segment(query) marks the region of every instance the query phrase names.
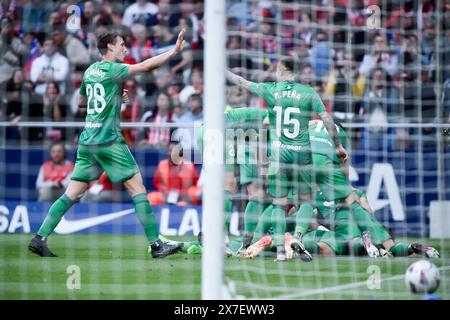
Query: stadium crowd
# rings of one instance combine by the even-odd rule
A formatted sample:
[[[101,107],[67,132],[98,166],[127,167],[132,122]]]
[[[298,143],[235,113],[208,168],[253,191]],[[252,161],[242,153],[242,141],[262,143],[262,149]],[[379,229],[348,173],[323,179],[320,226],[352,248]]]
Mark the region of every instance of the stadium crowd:
[[[345,0],[325,1],[231,1],[227,2],[228,33],[227,50],[229,68],[256,81],[269,80],[277,57],[290,55],[298,57],[302,63],[298,75],[301,81],[314,86],[320,93],[328,108],[339,120],[371,123],[406,122],[435,122],[439,119],[449,122],[450,96],[450,3],[441,0],[442,7],[437,9],[435,1],[427,0],[419,7],[416,1],[349,1]],[[125,85],[131,98],[122,107],[123,120],[161,123],[202,121],[204,18],[204,0],[76,1],[10,0],[1,2],[0,76],[1,118],[12,123],[3,133],[7,144],[38,144],[64,141],[70,144],[76,143],[79,131],[62,128],[17,128],[18,121],[83,121],[83,110],[78,110],[76,100],[83,70],[99,57],[95,38],[105,30],[118,29],[124,36],[129,51],[125,62],[131,64],[160,53],[174,45],[178,31],[182,28],[187,28],[187,45],[183,53],[155,72],[129,80]],[[129,146],[168,147],[169,129],[123,130]],[[246,105],[264,107],[263,100],[248,95],[235,88],[228,88],[228,102],[233,107]],[[369,16],[366,8],[371,5],[382,5],[381,28],[367,28]],[[368,128],[370,148],[379,148],[385,129],[381,127]],[[396,147],[407,148],[412,145],[409,139],[411,131],[396,129]],[[439,98],[444,103],[440,111],[435,107]],[[431,135],[436,132],[430,127],[423,132]],[[361,139],[356,136],[357,147]]]
[[[228,0],[227,5],[227,57],[230,70],[256,82],[273,80],[276,60],[283,56],[295,56],[301,63],[297,73],[299,81],[313,86],[320,94],[328,110],[340,121],[370,124],[366,127],[352,132],[353,148],[387,149],[407,149],[416,147],[411,136],[419,134],[417,129],[385,128],[384,123],[450,123],[450,1],[442,0],[439,8],[433,0],[424,0],[420,6],[417,1],[345,0],[284,1]],[[201,123],[203,118],[203,55],[205,28],[204,0],[72,1],[7,0],[0,2],[1,33],[0,40],[0,121],[9,121],[10,127],[2,128],[2,145],[30,145],[49,146],[56,142],[63,142],[68,146],[75,146],[81,129],[58,127],[18,127],[19,121],[83,121],[86,110],[79,110],[76,102],[84,70],[99,57],[95,38],[106,30],[118,29],[124,37],[128,50],[125,63],[133,64],[165,51],[174,46],[179,29],[186,28],[187,44],[182,53],[154,72],[127,80],[124,85],[129,97],[122,105],[122,121],[168,123]],[[167,149],[173,129],[167,128],[122,129],[129,147]],[[236,87],[227,86],[227,108],[247,106],[265,108],[264,101]],[[370,27],[370,15],[366,9],[371,5],[381,6],[380,27]],[[437,128],[422,128],[424,146],[435,144]],[[195,145],[194,132],[184,136],[181,130],[185,150]]]

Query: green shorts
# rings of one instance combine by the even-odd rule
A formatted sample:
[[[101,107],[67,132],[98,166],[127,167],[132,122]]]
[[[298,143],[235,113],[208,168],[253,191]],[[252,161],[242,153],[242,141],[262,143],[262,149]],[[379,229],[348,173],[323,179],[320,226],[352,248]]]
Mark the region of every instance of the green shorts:
[[[262,179],[261,175],[258,175],[258,165],[254,164],[242,164],[239,166],[240,174],[240,179],[239,183],[242,185],[248,184],[260,178]]]
[[[277,168],[276,174],[269,174],[268,179],[268,193],[275,198],[282,198],[287,197],[290,193],[302,195],[311,194],[312,190],[311,185],[312,174],[311,176],[311,164],[301,164],[303,165],[280,163],[276,163]],[[273,162],[271,162],[269,166],[273,168]]]
[[[313,154],[313,168],[315,175],[315,181],[320,188],[326,200],[331,201],[335,200],[344,199],[348,197],[352,193],[352,189],[350,184],[344,174],[343,170],[340,165],[335,163],[325,155],[317,154]]]
[[[355,222],[348,208],[343,208],[337,210],[334,216],[334,220],[331,227],[335,232],[335,236],[338,241],[341,241],[346,243],[354,238],[361,237],[361,231],[358,226]]]
[[[74,170],[70,179],[75,180],[89,182],[99,178],[103,171],[105,171],[112,183],[128,180],[140,171],[137,164],[126,143],[113,143],[106,145],[94,145],[90,146],[86,145],[79,145],[77,152],[77,157]]]

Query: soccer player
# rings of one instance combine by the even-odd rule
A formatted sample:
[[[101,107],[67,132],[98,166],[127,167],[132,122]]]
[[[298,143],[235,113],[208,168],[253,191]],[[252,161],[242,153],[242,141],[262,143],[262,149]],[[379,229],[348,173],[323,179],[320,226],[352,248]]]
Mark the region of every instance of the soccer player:
[[[382,247],[394,256],[405,256],[415,253],[422,254],[429,258],[438,257],[439,253],[432,247],[416,243],[409,244],[395,243],[392,237],[372,214],[365,195],[362,191],[353,189],[348,179],[348,166],[342,167],[335,153],[332,139],[321,121],[310,121],[310,136],[314,167],[315,181],[320,188],[315,198],[317,207],[324,218],[331,222],[336,240],[347,243],[353,253],[358,254],[363,247],[370,257],[379,257],[381,252],[377,249]],[[348,138],[343,127],[336,125],[339,136],[346,149],[348,149]],[[296,228],[307,229],[311,221],[305,220],[298,222]]]
[[[134,65],[123,64],[126,53],[126,47],[123,37],[117,33],[111,32],[105,32],[98,37],[97,45],[102,56],[101,61],[93,63],[85,72],[80,89],[79,107],[87,108],[87,112],[84,129],[80,136],[75,167],[69,184],[64,194],[54,202],[36,235],[30,242],[28,247],[30,251],[44,257],[51,257],[55,256],[49,249],[47,245],[47,239],[59,223],[62,217],[71,207],[75,203],[79,201],[88,187],[90,181],[95,180],[105,171],[112,183],[122,181],[132,199],[136,214],[143,227],[151,248],[151,254],[153,258],[161,258],[176,252],[182,245],[165,243],[159,239],[159,233],[157,223],[147,198],[147,194],[140,171],[121,133],[120,126],[120,110],[124,80],[138,73],[150,71],[158,67],[183,50],[185,29],[179,33],[175,46],[161,54]]]
[[[246,185],[249,198],[244,214],[244,222],[245,226],[244,239],[244,245],[250,242],[260,214],[264,209],[264,202],[265,194],[262,186],[260,182],[260,172],[258,172],[257,157],[254,153],[257,149],[249,145],[259,138],[257,129],[261,128],[263,121],[267,116],[267,110],[252,108],[238,108],[229,110],[224,113],[224,118],[227,130],[227,137],[225,149],[225,207],[226,221],[225,226],[228,231],[228,221],[230,217],[232,208],[232,196],[237,190],[237,182],[234,173],[234,169],[235,157],[240,167],[240,175],[239,184]],[[203,149],[204,129],[202,125],[197,132],[197,145],[201,151]],[[234,138],[238,136],[238,144],[242,143],[246,146],[238,145],[237,153],[234,146]],[[249,144],[245,143],[245,137],[249,137]],[[231,252],[227,246],[226,249],[230,256]],[[247,129],[252,132],[246,132]]]
[[[274,242],[277,247],[277,261],[286,261],[286,254],[284,245],[286,224],[285,209],[287,202],[287,196],[292,188],[299,188],[298,194],[302,203],[300,207],[301,215],[310,216],[313,210],[311,202],[311,157],[308,127],[308,122],[312,117],[313,112],[320,116],[329,132],[331,132],[338,157],[344,163],[347,159],[347,154],[340,141],[336,131],[332,117],[326,112],[325,107],[318,94],[312,87],[296,83],[294,73],[296,69],[294,59],[290,57],[278,61],[276,72],[277,82],[263,83],[255,83],[247,80],[227,70],[227,79],[234,84],[244,88],[254,94],[263,98],[268,106],[268,114],[270,126],[270,138],[271,144],[270,149],[268,193],[274,198],[271,210],[271,217],[275,232]],[[297,229],[291,246],[301,257],[305,249],[301,242],[301,231]]]

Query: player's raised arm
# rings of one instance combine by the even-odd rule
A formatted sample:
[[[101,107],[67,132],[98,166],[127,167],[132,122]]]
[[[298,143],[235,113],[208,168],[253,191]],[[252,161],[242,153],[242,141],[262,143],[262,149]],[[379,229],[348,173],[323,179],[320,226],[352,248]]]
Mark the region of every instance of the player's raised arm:
[[[226,70],[226,74],[227,80],[234,84],[238,86],[246,89],[249,90],[252,84],[255,84],[252,82],[247,80],[242,77],[235,74],[228,70]]]
[[[157,68],[163,64],[171,58],[183,50],[185,43],[184,37],[185,29],[182,29],[179,34],[175,46],[171,49],[159,55],[150,58],[145,60],[140,63],[134,65],[130,65],[129,68],[128,75],[133,75],[137,73],[143,72],[147,72]]]
[[[338,132],[337,132],[334,121],[332,117],[328,112],[325,111],[320,113],[319,114],[328,132],[332,138],[334,143],[336,147],[336,154],[343,164],[344,163],[348,160],[348,155],[341,142],[339,138]]]

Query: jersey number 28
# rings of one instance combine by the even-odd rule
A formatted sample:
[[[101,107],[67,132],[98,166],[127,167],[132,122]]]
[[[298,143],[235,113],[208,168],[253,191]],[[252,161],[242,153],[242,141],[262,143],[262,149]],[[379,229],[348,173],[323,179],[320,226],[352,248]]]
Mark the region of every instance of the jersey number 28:
[[[98,83],[93,84],[95,85],[88,84],[86,87],[86,92],[88,97],[87,110],[87,114],[100,113],[104,110],[106,106],[106,102],[104,97],[105,95],[105,90],[102,84]],[[92,109],[91,102],[93,99],[93,107]]]

